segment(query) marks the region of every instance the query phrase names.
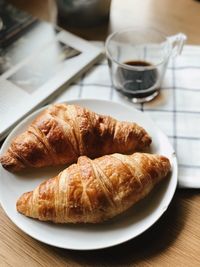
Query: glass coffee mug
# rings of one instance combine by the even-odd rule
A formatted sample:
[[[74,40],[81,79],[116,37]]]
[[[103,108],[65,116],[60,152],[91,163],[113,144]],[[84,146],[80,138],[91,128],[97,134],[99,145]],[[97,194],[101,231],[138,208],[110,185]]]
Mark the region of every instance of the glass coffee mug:
[[[149,28],[131,28],[116,32],[107,37],[105,46],[108,63],[110,69],[111,77],[114,87],[125,96],[135,103],[140,103],[149,101],[156,97],[159,93],[168,62],[171,56],[175,56],[181,53],[184,44],[187,38],[185,34],[181,33],[168,37],[156,30]]]

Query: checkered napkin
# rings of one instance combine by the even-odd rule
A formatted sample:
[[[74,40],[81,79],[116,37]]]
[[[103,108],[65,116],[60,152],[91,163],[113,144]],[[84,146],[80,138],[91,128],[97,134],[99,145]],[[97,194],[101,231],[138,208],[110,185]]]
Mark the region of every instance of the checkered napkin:
[[[144,112],[149,114],[154,121],[169,138],[177,154],[179,165],[179,187],[187,187],[200,188],[200,47],[186,45],[183,50],[182,55],[172,59],[169,63],[164,79],[160,96],[151,102],[143,104],[133,104],[134,107]],[[126,101],[112,86],[108,66],[106,60],[95,65],[89,72],[84,75],[75,83],[66,89],[55,101],[65,101],[80,98],[90,98],[108,100],[123,103]]]

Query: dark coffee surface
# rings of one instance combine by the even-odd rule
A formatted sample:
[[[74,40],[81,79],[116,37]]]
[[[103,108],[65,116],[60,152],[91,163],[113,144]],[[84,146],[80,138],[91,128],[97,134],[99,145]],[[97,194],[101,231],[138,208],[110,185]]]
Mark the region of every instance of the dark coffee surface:
[[[139,61],[130,61],[124,62],[124,64],[132,66],[144,66],[142,67],[149,66],[154,66],[152,64],[146,61],[141,61],[137,60]]]
[[[134,94],[135,97],[145,97],[151,94],[157,90],[156,86],[158,77],[158,72],[156,68],[144,69],[146,67],[150,67],[148,66],[155,67],[150,63],[145,61],[141,61],[137,60],[138,61],[129,61],[122,63],[129,66],[138,67],[140,68],[136,69],[127,69],[120,67],[118,67],[118,82],[120,85],[122,90],[129,95],[130,94]]]

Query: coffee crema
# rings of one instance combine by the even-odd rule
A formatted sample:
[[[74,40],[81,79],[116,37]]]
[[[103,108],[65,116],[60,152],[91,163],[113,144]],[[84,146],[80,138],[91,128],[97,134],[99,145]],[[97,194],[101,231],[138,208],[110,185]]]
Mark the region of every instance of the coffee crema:
[[[150,63],[145,61],[141,61],[137,60],[138,61],[129,61],[122,63],[124,64],[132,66],[139,66],[143,67],[150,66],[154,66]]]

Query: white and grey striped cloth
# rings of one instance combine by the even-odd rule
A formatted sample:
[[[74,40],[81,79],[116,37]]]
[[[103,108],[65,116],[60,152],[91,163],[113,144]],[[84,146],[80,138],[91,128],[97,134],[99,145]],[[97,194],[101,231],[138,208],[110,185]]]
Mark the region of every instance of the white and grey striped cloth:
[[[154,121],[169,138],[178,156],[179,168],[179,184],[183,187],[192,187],[200,188],[200,46],[193,46],[185,45],[182,55],[172,59],[169,63],[164,79],[160,96],[151,102],[143,104],[133,104],[134,107],[144,112],[149,114]],[[125,103],[126,101],[112,86],[107,61],[103,61],[95,65],[89,72],[84,75],[75,83],[66,89],[55,101],[65,101],[80,98],[90,98],[108,100]]]

